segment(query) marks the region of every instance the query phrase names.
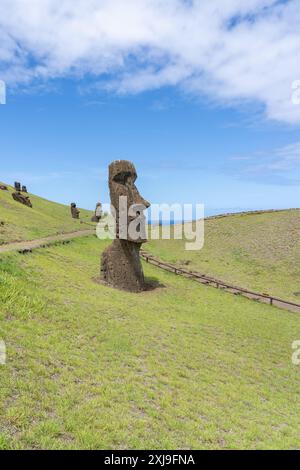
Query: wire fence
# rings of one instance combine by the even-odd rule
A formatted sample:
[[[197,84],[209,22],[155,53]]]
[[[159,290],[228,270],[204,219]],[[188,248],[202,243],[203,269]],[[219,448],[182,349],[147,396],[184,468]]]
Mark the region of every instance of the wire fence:
[[[273,296],[266,293],[259,293],[240,287],[228,283],[219,279],[214,278],[198,272],[191,271],[163,261],[156,258],[152,255],[144,251],[141,251],[140,255],[146,262],[165,270],[194,280],[202,284],[211,286],[231,293],[235,295],[242,295],[250,299],[269,304],[296,313],[300,313],[300,304]]]

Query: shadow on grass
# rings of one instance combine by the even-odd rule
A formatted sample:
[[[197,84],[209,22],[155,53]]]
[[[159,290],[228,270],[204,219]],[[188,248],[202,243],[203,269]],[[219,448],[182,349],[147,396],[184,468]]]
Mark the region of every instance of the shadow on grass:
[[[167,286],[161,283],[157,278],[153,277],[146,277],[145,280],[145,289],[139,292],[131,292],[134,294],[141,294],[146,292],[153,291],[159,289],[166,288]],[[100,277],[94,277],[93,276],[92,281],[98,284],[108,287],[119,290],[123,290],[118,288],[110,284],[109,284]]]
[[[146,277],[145,280],[145,288],[144,292],[147,291],[151,291],[157,289],[166,288],[166,285],[165,285],[158,280],[157,278],[153,277]]]

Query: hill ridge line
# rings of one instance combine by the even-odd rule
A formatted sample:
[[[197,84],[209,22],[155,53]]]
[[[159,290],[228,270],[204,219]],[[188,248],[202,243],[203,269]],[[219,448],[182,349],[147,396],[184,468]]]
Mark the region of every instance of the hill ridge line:
[[[209,220],[227,217],[233,216],[246,215],[255,215],[273,213],[287,212],[296,210],[300,210],[300,208],[290,208],[286,209],[276,209],[256,210],[246,211],[232,212],[221,214],[213,215],[205,217],[204,218],[205,220]]]

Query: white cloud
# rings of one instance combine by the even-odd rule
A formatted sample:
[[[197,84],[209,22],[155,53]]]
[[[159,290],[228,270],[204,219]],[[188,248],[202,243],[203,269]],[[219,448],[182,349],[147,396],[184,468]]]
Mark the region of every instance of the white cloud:
[[[0,77],[11,84],[30,83],[34,80],[46,80],[60,77],[93,75],[95,80],[102,79],[97,86],[121,93],[135,93],[167,85],[178,86],[190,92],[207,96],[216,103],[233,103],[243,101],[254,101],[265,106],[266,117],[290,123],[300,124],[300,107],[292,103],[292,83],[300,77],[300,0],[281,1],[275,0],[68,0],[0,0]]]
[[[276,150],[274,160],[271,168],[278,171],[294,171],[300,168],[300,142],[296,142],[291,144],[290,144]]]
[[[275,184],[280,185],[295,185],[299,186],[300,178],[300,141],[291,144],[276,148],[268,152],[257,152],[251,156],[231,157],[230,160],[233,163],[227,165],[226,171],[248,181],[250,180],[258,182]]]
[[[265,172],[270,172],[283,174],[284,173],[291,173],[295,175],[295,172],[299,173],[300,163],[300,142],[296,142],[291,144],[278,148],[269,153],[264,155],[260,153],[259,157],[260,163],[252,165],[245,169],[245,171],[250,173]]]

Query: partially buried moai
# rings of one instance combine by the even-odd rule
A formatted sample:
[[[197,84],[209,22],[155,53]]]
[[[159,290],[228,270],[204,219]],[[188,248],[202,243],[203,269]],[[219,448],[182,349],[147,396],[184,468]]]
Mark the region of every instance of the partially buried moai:
[[[109,185],[111,204],[114,210],[114,214],[116,226],[116,237],[112,243],[102,254],[101,267],[102,278],[109,284],[118,288],[133,292],[138,292],[145,289],[145,281],[139,254],[142,243],[147,242],[145,220],[143,211],[149,207],[150,203],[141,197],[135,185],[137,174],[134,165],[129,161],[119,160],[111,163],[109,167]]]
[[[99,201],[96,205],[95,213],[91,219],[92,222],[96,222],[97,223],[101,220],[102,216],[102,205]]]
[[[21,183],[19,182],[14,182],[15,193],[14,191],[12,194],[12,196],[15,201],[19,202],[24,205],[28,207],[32,208],[32,204],[30,199],[29,196],[25,196],[25,195],[21,193],[23,192],[27,193],[27,189],[26,186],[22,186],[21,188]],[[25,187],[25,191],[24,189]]]
[[[14,200],[28,207],[32,208],[32,204],[30,199],[29,196],[26,196],[19,191],[17,191],[13,193],[12,192],[12,196]]]
[[[78,208],[77,208],[75,203],[71,203],[71,207],[70,205],[71,210],[71,214],[72,218],[77,219],[79,219],[79,216],[80,212]]]

